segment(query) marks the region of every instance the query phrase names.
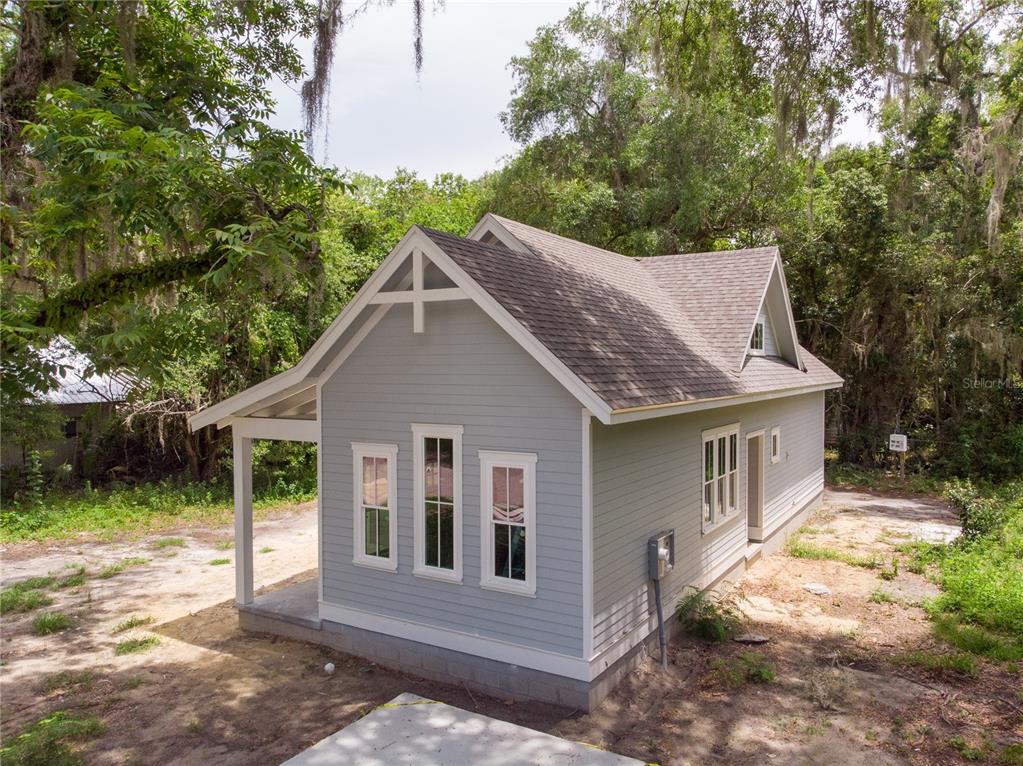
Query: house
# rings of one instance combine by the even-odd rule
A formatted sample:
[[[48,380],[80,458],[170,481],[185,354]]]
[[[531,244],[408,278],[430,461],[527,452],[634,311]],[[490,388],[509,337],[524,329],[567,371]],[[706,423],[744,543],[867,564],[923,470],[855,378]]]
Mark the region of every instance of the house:
[[[118,406],[126,402],[136,381],[124,372],[98,373],[92,360],[81,352],[67,339],[57,335],[40,354],[45,360],[59,368],[56,386],[25,402],[26,407],[52,406],[64,420],[60,434],[36,446],[41,454],[43,467],[50,470],[66,464],[76,471],[81,469],[86,446],[98,436],[116,412]],[[0,463],[4,467],[20,467],[25,465],[26,449],[24,445],[16,443],[5,443],[0,451]]]
[[[493,215],[486,215],[466,238],[414,226],[296,367],[191,417],[191,428],[232,426],[235,456],[237,602],[242,626],[325,643],[423,676],[462,683],[499,695],[543,699],[589,710],[638,662],[658,627],[647,560],[650,536],[673,530],[674,566],[660,582],[664,611],[669,614],[687,586],[706,588],[734,578],[758,557],[775,549],[821,500],[823,481],[824,391],[841,386],[841,379],[798,344],[781,259],[776,248],[632,259]],[[254,599],[252,586],[251,439],[313,440],[319,444],[319,568],[317,582]]]

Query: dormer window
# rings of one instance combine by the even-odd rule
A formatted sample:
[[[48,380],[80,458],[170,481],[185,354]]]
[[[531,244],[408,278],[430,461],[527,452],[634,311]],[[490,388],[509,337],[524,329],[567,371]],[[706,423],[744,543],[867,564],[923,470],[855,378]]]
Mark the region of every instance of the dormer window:
[[[764,325],[763,321],[757,321],[754,327],[750,342],[750,353],[762,355],[764,352]]]

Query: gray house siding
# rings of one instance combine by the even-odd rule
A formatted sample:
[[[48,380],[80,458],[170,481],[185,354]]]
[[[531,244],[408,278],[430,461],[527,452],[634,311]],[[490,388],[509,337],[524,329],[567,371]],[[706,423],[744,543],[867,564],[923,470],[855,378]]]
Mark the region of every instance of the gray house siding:
[[[582,579],[582,444],[580,404],[475,304],[463,301],[427,304],[424,334],[413,335],[411,306],[395,305],[321,389],[323,495],[322,556],[323,601],[336,605],[578,657],[582,655],[583,634]],[[535,598],[480,589],[480,474],[478,450],[536,452],[537,543],[537,585]],[[412,575],[414,556],[412,423],[463,425],[462,450],[462,583],[436,582]],[[378,571],[353,564],[353,531],[352,442],[397,444],[398,572]]]
[[[823,392],[612,426],[593,424],[594,647],[597,654],[648,617],[652,604],[647,576],[646,539],[660,530],[674,528],[676,536],[676,568],[664,584],[667,603],[674,604],[680,591],[689,584],[707,585],[744,560],[747,547],[745,504],[745,434],[764,429],[764,534],[769,536],[823,489]],[[702,430],[740,422],[739,512],[705,535],[701,531],[701,466]],[[781,426],[781,459],[773,465],[770,459],[770,431],[773,426]]]

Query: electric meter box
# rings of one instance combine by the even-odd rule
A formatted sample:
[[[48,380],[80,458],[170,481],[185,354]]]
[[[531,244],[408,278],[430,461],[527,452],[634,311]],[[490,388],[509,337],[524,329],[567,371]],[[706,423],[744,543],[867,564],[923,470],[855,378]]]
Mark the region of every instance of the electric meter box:
[[[649,575],[652,580],[661,580],[673,570],[675,561],[675,543],[673,530],[669,530],[660,533],[648,540],[648,551]]]

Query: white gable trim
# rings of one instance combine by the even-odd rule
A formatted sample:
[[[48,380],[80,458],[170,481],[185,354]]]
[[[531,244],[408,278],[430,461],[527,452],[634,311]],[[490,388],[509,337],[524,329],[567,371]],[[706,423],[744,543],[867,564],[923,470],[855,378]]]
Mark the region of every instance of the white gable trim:
[[[321,387],[366,336],[393,303],[377,303],[376,297],[383,286],[407,258],[418,252],[425,254],[458,287],[458,292],[443,292],[447,299],[471,299],[577,399],[605,424],[610,422],[611,408],[601,399],[543,344],[531,334],[420,229],[414,226],[384,260],[346,307],[297,364],[291,369],[189,417],[189,427],[194,431],[214,423],[221,427],[229,425],[233,419],[273,402],[266,400],[281,398],[284,391],[291,393],[313,386]],[[364,309],[374,304],[378,306],[366,323],[331,362],[330,366],[318,376],[311,375],[312,371]]]
[[[486,213],[465,238],[480,241],[487,233],[491,234],[507,247],[514,251],[526,253],[530,252],[529,248],[517,238],[498,220],[490,213]]]
[[[779,278],[785,305],[786,324],[794,351],[795,359],[795,366],[802,371],[806,369],[801,360],[793,313],[785,279],[783,266],[780,255],[776,253],[773,263],[761,293],[756,312],[750,322],[744,346],[735,369],[740,372],[750,351],[749,346],[755,326],[764,307],[772,280],[777,271]],[[767,313],[774,335],[775,345],[779,344],[779,337],[773,314],[768,306]]]

